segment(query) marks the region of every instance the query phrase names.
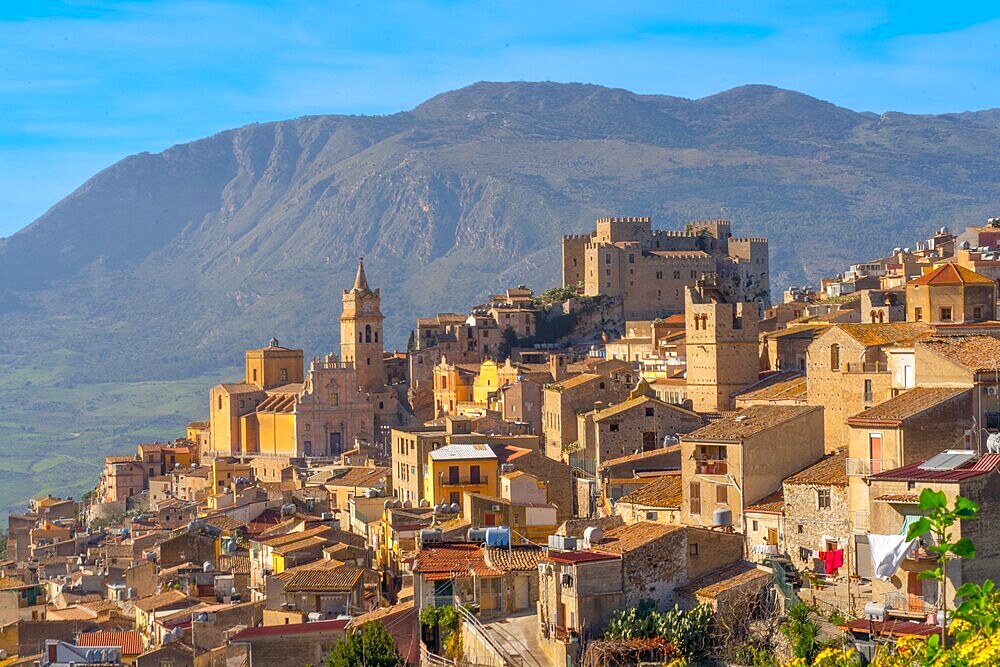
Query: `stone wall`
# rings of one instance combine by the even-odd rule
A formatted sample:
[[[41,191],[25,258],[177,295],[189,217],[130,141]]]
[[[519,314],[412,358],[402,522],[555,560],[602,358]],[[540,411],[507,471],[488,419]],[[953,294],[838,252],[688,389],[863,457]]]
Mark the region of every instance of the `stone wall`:
[[[851,531],[847,486],[828,486],[812,484],[785,484],[784,486],[785,514],[785,549],[795,565],[801,569],[812,569],[812,560],[804,561],[799,558],[799,547],[814,550],[825,550],[827,540],[835,540],[840,548],[845,549],[845,559],[848,558],[848,543]],[[818,510],[818,491],[822,489],[830,491],[831,502],[829,509]]]

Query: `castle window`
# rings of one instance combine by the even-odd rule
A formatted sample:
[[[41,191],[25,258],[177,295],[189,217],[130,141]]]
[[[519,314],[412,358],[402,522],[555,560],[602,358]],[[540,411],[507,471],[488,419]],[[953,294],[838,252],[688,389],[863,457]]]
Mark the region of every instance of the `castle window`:
[[[374,333],[374,342],[379,342],[379,337],[377,329]]]
[[[662,279],[663,277],[663,272],[661,271],[657,271],[656,274],[656,279]]]
[[[697,275],[697,272],[693,270],[690,273],[690,275],[691,279],[695,279]]]
[[[612,263],[611,255],[609,252],[605,257],[605,263],[609,265]]]
[[[830,348],[830,369],[834,371],[840,371],[840,348],[839,344],[833,344]]]
[[[628,258],[628,262],[631,264],[634,264],[635,262],[635,255],[633,254],[629,254]]]
[[[573,260],[573,266],[576,267],[577,267],[577,260],[575,257]]]
[[[674,279],[680,279],[680,272],[679,270],[675,270],[674,273]]]
[[[384,402],[380,401],[378,406],[379,408],[380,409],[384,409]]]

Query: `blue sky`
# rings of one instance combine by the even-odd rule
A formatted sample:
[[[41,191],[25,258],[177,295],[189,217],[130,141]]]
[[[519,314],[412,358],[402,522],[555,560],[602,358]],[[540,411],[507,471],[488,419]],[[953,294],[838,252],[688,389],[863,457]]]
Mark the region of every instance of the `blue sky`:
[[[482,80],[540,80],[577,81],[694,98],[746,83],[765,83],[801,91],[856,110],[932,113],[1000,107],[1000,7],[997,3],[853,2],[729,2],[537,0],[530,2],[387,1],[265,2],[45,2],[0,2],[0,237],[25,226],[99,170],[134,152],[155,151],[248,123],[322,113],[389,113],[410,108],[432,95]]]

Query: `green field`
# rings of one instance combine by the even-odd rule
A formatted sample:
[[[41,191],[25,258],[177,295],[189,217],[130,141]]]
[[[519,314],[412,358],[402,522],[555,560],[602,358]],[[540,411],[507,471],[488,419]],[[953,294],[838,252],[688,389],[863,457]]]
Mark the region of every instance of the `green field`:
[[[239,370],[227,369],[184,380],[124,383],[71,384],[62,379],[68,375],[66,362],[74,353],[67,352],[49,359],[53,364],[44,368],[13,368],[0,373],[0,514],[21,509],[30,497],[51,493],[78,498],[97,484],[104,456],[114,454],[132,454],[139,442],[164,441],[183,436],[187,422],[206,418],[208,389],[214,384],[239,375]]]

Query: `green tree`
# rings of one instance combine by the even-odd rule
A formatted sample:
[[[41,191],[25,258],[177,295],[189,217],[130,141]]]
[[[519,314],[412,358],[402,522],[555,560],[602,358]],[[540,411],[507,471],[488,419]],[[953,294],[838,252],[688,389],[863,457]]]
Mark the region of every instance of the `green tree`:
[[[517,336],[513,329],[508,325],[502,332],[501,339],[497,354],[499,361],[504,361],[510,357],[513,349],[517,346],[518,340]]]
[[[394,639],[381,623],[374,621],[364,625],[360,632],[352,632],[344,639],[339,639],[325,660],[326,667],[354,667],[363,665],[367,667],[400,667],[406,664],[395,643]]]
[[[797,658],[802,658],[811,663],[820,649],[819,635],[821,627],[811,618],[812,610],[809,606],[802,602],[797,602],[788,607],[788,617],[780,631],[788,638],[791,644],[793,655]]]
[[[416,350],[416,338],[415,331],[411,330],[408,338],[406,351],[411,353]]]
[[[919,574],[918,579],[935,580],[939,583],[940,597],[944,619],[940,636],[934,636],[928,640],[928,651],[932,654],[945,647],[947,638],[946,629],[951,621],[947,603],[947,561],[954,558],[970,559],[975,557],[975,546],[969,538],[963,538],[953,541],[952,527],[957,521],[975,519],[980,509],[978,503],[961,496],[956,497],[953,509],[949,507],[945,492],[925,488],[919,496],[919,507],[926,515],[909,526],[907,540],[914,540],[928,533],[932,534],[936,543],[929,546],[928,550],[938,555],[938,566]],[[956,597],[967,597],[965,611],[971,613],[976,603],[975,598],[977,591],[981,598],[984,594],[983,588],[972,586],[962,586],[956,593]],[[992,595],[992,584],[985,594],[986,598]]]

